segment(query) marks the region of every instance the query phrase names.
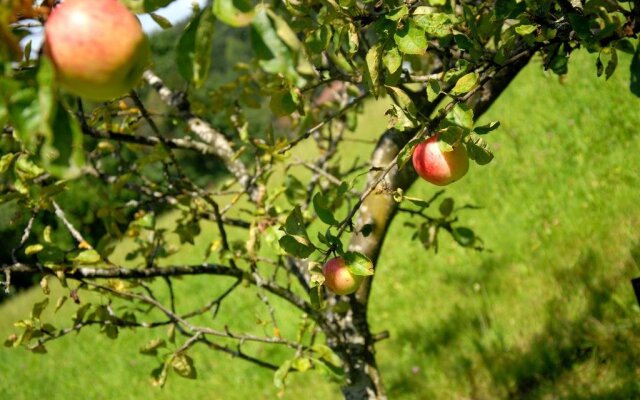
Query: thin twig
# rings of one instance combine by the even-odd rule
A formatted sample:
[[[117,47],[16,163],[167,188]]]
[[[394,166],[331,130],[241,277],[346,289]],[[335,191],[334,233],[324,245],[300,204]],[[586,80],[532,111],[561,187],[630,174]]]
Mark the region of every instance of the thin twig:
[[[236,177],[243,188],[247,189],[253,201],[259,202],[263,194],[264,188],[254,183],[254,179],[249,173],[245,165],[237,156],[237,152],[233,149],[232,144],[224,135],[207,122],[196,116],[191,112],[189,103],[185,96],[179,93],[175,93],[165,85],[161,78],[148,69],[143,75],[144,80],[156,91],[164,102],[178,111],[181,118],[185,121],[191,132],[197,136],[211,147],[215,155],[221,158],[228,170]]]
[[[34,221],[37,214],[37,210],[34,210],[31,216],[28,221],[27,225],[24,230],[20,241],[16,247],[11,250],[11,258],[14,264],[17,264],[18,262],[16,254],[26,243],[30,236],[33,226]],[[8,268],[4,271],[5,277],[5,282],[0,282],[0,286],[5,286],[4,293],[10,293],[11,279],[11,272]]]
[[[113,278],[124,279],[139,279],[168,276],[167,277],[191,275],[216,275],[234,277],[238,279],[243,279],[252,284],[257,285],[255,277],[240,269],[218,264],[203,263],[198,265],[188,266],[174,266],[134,269],[117,267],[109,268],[77,267],[69,264],[64,272],[67,278],[80,280],[89,279],[109,279]],[[262,281],[262,286],[268,291],[287,301],[312,317],[315,321],[320,323],[324,321],[323,316],[306,301],[288,289],[283,287],[272,281]],[[0,267],[3,271],[8,269],[12,272],[34,273],[41,272],[55,274],[55,271],[49,268],[19,263],[12,265],[4,265]]]
[[[69,232],[72,236],[80,245],[82,247],[92,248],[90,244],[86,241],[80,232],[70,223],[66,217],[64,212],[55,200],[51,200],[55,210],[55,214],[63,223]]]
[[[290,150],[297,145],[297,144],[311,136],[313,133],[317,131],[323,127],[329,122],[335,118],[340,116],[353,107],[358,104],[370,94],[366,93],[354,99],[348,104],[337,112],[329,116],[322,121],[303,133],[303,134],[293,140],[286,146],[278,151],[279,154],[283,154]]]

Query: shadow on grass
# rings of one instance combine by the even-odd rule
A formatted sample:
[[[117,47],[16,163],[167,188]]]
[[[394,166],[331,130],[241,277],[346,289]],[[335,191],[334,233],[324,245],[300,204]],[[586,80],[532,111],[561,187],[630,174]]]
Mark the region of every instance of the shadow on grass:
[[[640,240],[629,249],[630,257],[625,265],[611,265],[603,255],[591,250],[584,251],[571,268],[559,269],[553,274],[562,289],[560,295],[548,301],[539,317],[544,320],[543,329],[520,346],[506,347],[502,338],[502,332],[491,327],[491,320],[484,304],[474,309],[458,307],[439,326],[414,328],[400,332],[398,340],[413,342],[416,354],[424,355],[430,368],[441,368],[454,385],[456,392],[473,399],[625,399],[640,398],[640,382],[637,377],[640,370],[640,314],[629,280],[640,271]],[[390,393],[395,397],[415,395],[415,390],[430,392],[429,382],[419,382],[409,372],[394,376],[388,383]],[[499,268],[490,268],[493,273],[500,274]],[[493,278],[482,273],[487,280]]]

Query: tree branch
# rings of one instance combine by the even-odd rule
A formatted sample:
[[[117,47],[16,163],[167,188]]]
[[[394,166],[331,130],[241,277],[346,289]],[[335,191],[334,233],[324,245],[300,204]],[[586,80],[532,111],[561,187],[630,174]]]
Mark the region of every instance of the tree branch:
[[[220,132],[207,122],[196,116],[191,112],[189,103],[185,96],[175,93],[165,85],[161,79],[151,71],[147,70],[143,75],[144,80],[157,92],[162,100],[169,106],[177,110],[181,118],[183,118],[190,130],[204,142],[208,144],[212,150],[212,153],[221,158],[227,168],[238,180],[242,187],[248,191],[252,200],[259,203],[261,199],[264,188],[259,185],[256,185],[243,162],[238,157],[232,146],[232,143]]]
[[[138,269],[120,268],[122,267],[110,268],[78,267],[71,266],[64,270],[65,277],[78,280],[89,279],[140,279],[160,277],[169,277],[195,275],[216,275],[234,277],[248,282],[254,285],[258,284],[255,277],[241,269],[228,267],[224,265],[203,263],[198,265],[188,266],[173,266]],[[307,302],[289,290],[272,281],[260,281],[261,287],[287,301],[309,315],[318,323],[323,323],[324,317]],[[19,263],[0,267],[2,271],[25,273],[46,273],[55,275],[56,271],[50,268]]]

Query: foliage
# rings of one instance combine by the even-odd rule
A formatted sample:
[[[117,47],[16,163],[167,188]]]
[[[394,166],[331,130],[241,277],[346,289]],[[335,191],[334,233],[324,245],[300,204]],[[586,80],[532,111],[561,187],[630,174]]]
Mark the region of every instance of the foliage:
[[[417,143],[439,133],[443,150],[462,142],[477,165],[489,163],[495,157],[482,136],[499,127],[499,122],[477,125],[476,120],[535,54],[545,69],[560,75],[568,73],[569,57],[579,47],[598,54],[594,72],[611,78],[619,62],[618,52],[632,52],[630,90],[638,95],[638,52],[634,45],[640,11],[639,4],[613,1],[521,1],[513,0],[453,2],[292,1],[254,4],[247,1],[219,0],[195,12],[176,42],[175,67],[189,89],[181,93],[150,70],[143,79],[167,108],[156,114],[137,93],[103,104],[88,104],[57,92],[54,68],[45,56],[34,61],[11,45],[24,30],[24,3],[8,2],[0,16],[0,34],[8,37],[0,48],[0,123],[3,127],[0,202],[14,204],[33,221],[39,215],[55,216],[60,225],[37,232],[30,221],[17,234],[20,238],[4,271],[38,273],[60,281],[78,307],[69,327],[58,329],[41,317],[50,300],[35,303],[30,316],[16,323],[18,331],[6,344],[43,354],[49,341],[95,324],[106,337],[116,339],[121,329],[169,328],[166,337],[146,345],[141,353],[157,357],[158,365],[151,373],[154,384],[162,387],[170,374],[195,379],[198,374],[190,352],[199,343],[273,370],[275,387],[285,387],[289,374],[320,368],[343,383],[345,398],[385,397],[373,356],[376,339],[369,329],[366,313],[370,284],[363,285],[355,296],[341,299],[324,291],[317,267],[335,254],[348,254],[349,270],[366,276],[375,265],[389,224],[398,210],[416,216],[411,227],[424,246],[437,250],[440,237],[448,234],[459,246],[483,250],[483,241],[466,225],[454,199],[436,194],[426,200],[405,194],[415,177],[406,162]],[[349,157],[347,131],[356,127],[364,99],[389,96],[388,130],[381,135],[371,161],[342,167],[340,157]],[[217,20],[248,33],[252,54],[234,65],[233,81],[209,87]],[[243,332],[214,320],[223,301],[245,284],[251,286],[270,316],[261,328]],[[187,311],[175,309],[174,279],[184,275],[209,275],[234,279],[228,289],[202,307]],[[106,201],[94,214],[105,226],[104,235],[91,240],[74,224],[61,194],[90,184]],[[170,237],[176,234],[181,246],[194,243],[204,221],[213,221],[218,231],[203,254],[195,255],[193,264],[176,258]],[[200,180],[201,170],[182,168],[191,153],[199,157],[216,157],[230,179],[215,182]],[[276,298],[305,316],[296,333],[285,334],[278,323]],[[249,342],[289,349],[285,361],[245,353],[242,346]],[[114,245],[128,236],[134,242],[122,265],[114,261]],[[313,158],[296,153],[300,143],[313,140],[317,147]],[[166,212],[178,216],[174,227],[160,227],[157,219]],[[169,298],[161,301],[155,295],[154,279],[168,286]],[[167,2],[147,1],[130,5],[150,12]],[[99,292],[102,302],[81,301],[85,292]],[[50,238],[63,233],[73,239],[68,247]],[[37,5],[43,20],[52,4],[45,2]],[[268,115],[268,123],[249,116],[257,112]],[[190,96],[193,90],[206,90],[206,97]],[[298,169],[308,170],[308,178],[298,179]]]

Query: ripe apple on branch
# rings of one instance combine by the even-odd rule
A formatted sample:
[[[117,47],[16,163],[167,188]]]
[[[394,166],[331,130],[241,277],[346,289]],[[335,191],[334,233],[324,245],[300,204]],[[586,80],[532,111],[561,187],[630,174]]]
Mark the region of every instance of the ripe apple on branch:
[[[62,88],[73,94],[97,101],[105,101],[126,94],[138,83],[149,62],[150,52],[148,41],[136,16],[117,0],[67,0],[52,11],[45,25],[45,37],[44,52],[51,60],[55,67],[57,81]]]
[[[418,145],[415,149],[412,158],[413,165],[419,176],[429,182],[439,186],[444,186],[454,182],[460,179],[468,172],[469,166],[469,158],[464,144],[457,142],[447,151],[443,151],[438,133]]]
[[[346,265],[344,258],[340,257],[336,257],[329,260],[323,267],[323,274],[325,278],[325,285],[330,291],[338,295],[347,295],[355,292],[360,286],[364,278],[362,275],[353,275]]]

